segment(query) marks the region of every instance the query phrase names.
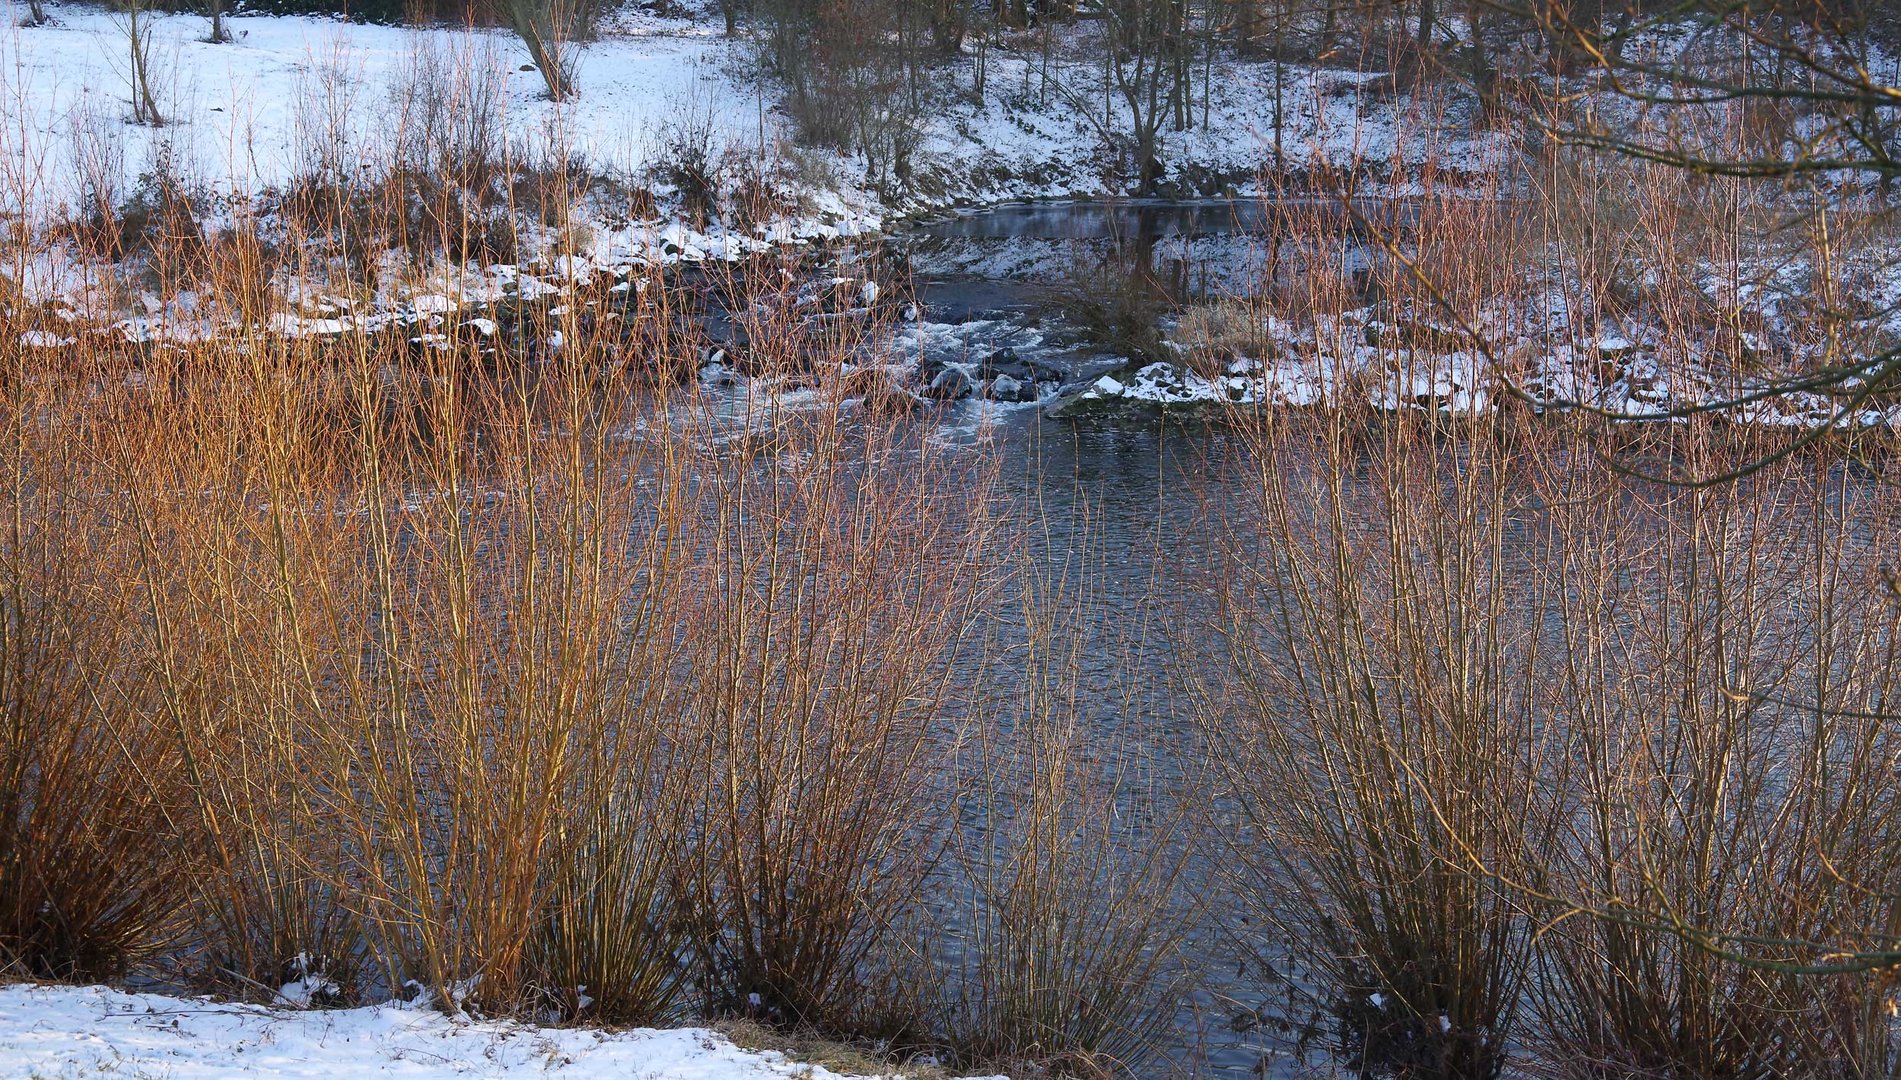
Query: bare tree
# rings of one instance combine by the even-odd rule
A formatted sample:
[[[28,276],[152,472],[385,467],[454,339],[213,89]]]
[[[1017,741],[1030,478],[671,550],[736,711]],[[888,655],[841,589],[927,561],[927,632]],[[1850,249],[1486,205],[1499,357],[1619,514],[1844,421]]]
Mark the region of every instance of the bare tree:
[[[723,19],[725,35],[730,38],[738,36],[740,16],[750,13],[750,6],[746,0],[719,0],[718,7]]]
[[[923,0],[927,13],[933,45],[939,53],[948,56],[955,56],[959,54],[969,29],[969,12],[963,0]]]
[[[503,13],[510,27],[524,43],[536,68],[543,78],[550,99],[563,102],[579,91],[573,74],[578,45],[592,39],[599,0],[503,0]]]
[[[224,21],[225,0],[207,0],[208,14],[210,21],[210,31],[205,41],[212,44],[229,43],[232,39]]]
[[[121,23],[126,37],[128,52],[127,76],[130,88],[134,122],[151,127],[162,127],[165,122],[152,87],[152,51],[146,14],[139,0],[128,0],[121,18]]]
[[[784,106],[802,142],[859,154],[871,183],[889,196],[906,189],[912,178],[912,157],[922,137],[921,119],[946,87],[940,48],[945,41],[961,42],[962,31],[941,24],[958,9],[954,0],[780,0],[757,0],[759,67],[784,89]]]
[[[1132,146],[1136,195],[1153,195],[1166,169],[1161,155],[1162,132],[1171,120],[1180,120],[1179,111],[1185,104],[1184,57],[1188,49],[1185,0],[1105,0],[1101,3],[1103,80],[1105,93],[1121,100],[1127,128],[1116,126],[1112,109],[1106,108],[1097,125],[1108,138],[1125,134]],[[1084,107],[1083,113],[1094,118],[1095,112]]]

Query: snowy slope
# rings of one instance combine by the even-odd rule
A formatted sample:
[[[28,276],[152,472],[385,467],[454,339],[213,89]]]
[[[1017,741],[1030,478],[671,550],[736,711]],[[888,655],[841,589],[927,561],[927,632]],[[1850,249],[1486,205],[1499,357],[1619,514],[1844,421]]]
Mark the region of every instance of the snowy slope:
[[[234,42],[206,44],[207,21],[195,15],[147,15],[164,128],[132,125],[125,38],[121,17],[88,5],[52,5],[53,23],[39,27],[18,27],[17,12],[0,36],[0,101],[9,156],[24,163],[25,197],[36,201],[70,198],[72,129],[88,121],[110,125],[122,142],[126,178],[136,178],[160,142],[170,143],[185,168],[216,184],[254,190],[286,182],[300,163],[301,143],[326,136],[331,115],[347,117],[347,140],[368,148],[384,136],[402,71],[420,49],[437,48],[459,65],[483,64],[505,85],[502,112],[512,141],[546,139],[551,131],[600,165],[637,166],[646,156],[649,135],[669,116],[687,110],[712,113],[721,138],[734,142],[759,130],[759,102],[721,70],[733,46],[704,24],[643,20],[625,25],[580,56],[578,82],[587,91],[566,106],[550,103],[517,38],[496,30],[411,29],[296,16],[239,16],[228,19]]]
[[[750,42],[724,38],[716,21],[623,15],[579,54],[576,100],[551,103],[519,40],[504,31],[357,25],[319,17],[241,16],[228,20],[235,42],[206,44],[207,21],[197,15],[146,15],[164,128],[133,126],[124,22],[102,7],[51,3],[51,25],[23,27],[16,11],[0,33],[0,166],[0,211],[53,212],[76,199],[75,131],[106,129],[120,148],[122,185],[129,188],[165,144],[181,170],[222,190],[252,192],[281,185],[307,167],[315,143],[346,157],[386,142],[396,90],[419,52],[431,51],[489,71],[503,84],[503,114],[510,144],[526,153],[552,145],[602,171],[635,174],[652,159],[665,127],[691,118],[710,127],[716,149],[780,148],[789,142],[789,121],[775,109],[774,91],[748,73],[756,66]],[[866,164],[849,155],[805,152],[823,166],[806,178],[834,219],[1018,198],[1123,193],[1129,180],[1108,168],[1104,129],[1126,123],[1098,83],[1093,62],[1046,63],[1027,42],[1022,51],[994,49],[981,101],[968,63],[957,66],[957,84],[926,110],[914,189],[880,195],[869,190]],[[1363,92],[1370,76],[1336,69],[1309,69],[1227,59],[1207,101],[1196,101],[1192,130],[1164,133],[1162,154],[1173,178],[1247,178],[1279,161],[1293,168],[1316,162],[1434,158],[1473,171],[1505,145],[1496,134],[1470,130],[1465,118],[1416,114],[1408,100]]]
[[[45,1079],[99,1075],[165,1077],[181,1080],[239,1075],[325,1078],[372,1076],[411,1078],[515,1076],[546,1073],[582,1080],[598,1077],[680,1080],[776,1080],[785,1076],[827,1080],[838,1075],[824,1068],[788,1061],[775,1052],[745,1052],[717,1033],[701,1029],[602,1031],[582,1029],[546,1029],[509,1023],[454,1021],[437,1011],[392,1005],[344,1010],[307,1012],[120,992],[103,987],[0,986],[0,1078]]]

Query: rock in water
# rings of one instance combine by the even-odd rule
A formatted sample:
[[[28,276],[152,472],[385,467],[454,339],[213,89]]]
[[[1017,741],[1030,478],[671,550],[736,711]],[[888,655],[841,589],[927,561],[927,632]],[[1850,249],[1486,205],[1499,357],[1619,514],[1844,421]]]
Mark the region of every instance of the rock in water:
[[[1005,347],[992,353],[981,362],[978,372],[983,376],[992,378],[1005,375],[1020,379],[1029,376],[1029,369],[1013,348]]]
[[[1007,375],[1001,375],[991,380],[985,387],[985,396],[992,401],[1017,403],[1035,399],[1034,391],[1018,380]]]
[[[971,395],[974,389],[970,378],[960,369],[953,367],[945,367],[931,380],[926,391],[926,395],[937,400],[948,401],[960,400]]]
[[[977,375],[985,380],[1007,377],[1026,385],[1031,385],[1042,382],[1061,381],[1063,372],[1049,365],[1021,357],[1013,348],[1005,347],[989,355],[978,365]]]

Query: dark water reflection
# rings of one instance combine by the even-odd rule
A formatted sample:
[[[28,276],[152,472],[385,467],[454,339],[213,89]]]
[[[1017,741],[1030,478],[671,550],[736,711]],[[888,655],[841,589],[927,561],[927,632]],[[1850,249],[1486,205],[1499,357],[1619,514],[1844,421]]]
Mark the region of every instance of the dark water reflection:
[[[954,338],[967,347],[969,334],[947,333],[943,328],[982,324],[1018,352],[1078,376],[1096,377],[1105,360],[1113,367],[1159,351],[1159,332],[1182,306],[1259,293],[1270,281],[1290,285],[1315,272],[1362,281],[1377,256],[1354,217],[1404,230],[1405,204],[1347,204],[1327,200],[1158,202],[1132,201],[1009,205],[921,225],[898,239],[924,319],[917,335],[927,340]],[[1034,339],[1026,353],[1023,337]]]
[[[1234,1016],[1260,1009],[1282,985],[1259,982],[1243,954],[1270,944],[1237,936],[1246,923],[1222,869],[1218,806],[1211,804],[1195,715],[1179,684],[1198,628],[1208,626],[1209,573],[1223,563],[1222,541],[1208,523],[1236,510],[1225,477],[1246,478],[1232,447],[1215,432],[1136,425],[1080,426],[1024,412],[1007,418],[989,433],[1000,456],[999,494],[1012,521],[1015,565],[1044,588],[1059,586],[1064,599],[1061,683],[1074,686],[1073,719],[1083,734],[1083,755],[1117,774],[1116,813],[1150,825],[1119,834],[1130,863],[1152,856],[1157,843],[1182,867],[1170,922],[1182,935],[1153,990],[1167,1018],[1143,1076],[1260,1075],[1266,1044],[1261,1034],[1234,1031]],[[998,640],[979,662],[993,678],[995,659],[1023,646],[1014,590],[995,606]]]
[[[1185,936],[1158,992],[1170,1022],[1144,1075],[1297,1076],[1324,1066],[1329,1030],[1319,1030],[1304,1062],[1287,1055],[1301,1033],[1271,1027],[1277,1017],[1301,1024],[1316,1017],[1311,994],[1283,960],[1292,949],[1247,923],[1247,907],[1227,864],[1235,842],[1211,777],[1197,775],[1198,762],[1222,748],[1200,744],[1193,701],[1180,684],[1186,668],[1218,653],[1211,598],[1223,567],[1249,555],[1222,522],[1249,513],[1261,483],[1241,454],[1215,431],[1130,422],[1094,426],[1044,419],[1033,408],[970,420],[971,407],[945,421],[946,438],[971,438],[981,426],[1002,457],[1001,496],[1021,528],[1019,560],[1029,573],[1073,585],[1075,717],[1090,740],[1104,747],[1133,748],[1149,765],[1149,785],[1131,785],[1124,808],[1165,817],[1186,802],[1192,828],[1157,837],[1178,848],[1184,861],[1175,917]],[[978,336],[1016,334],[1011,347],[1076,369],[1079,358],[1107,364],[1054,333],[1024,333],[1060,322],[1061,290],[1073,289],[1079,264],[1182,287],[1173,299],[1259,287],[1275,226],[1286,213],[1321,213],[1313,205],[1128,203],[1009,207],[926,226],[912,252],[926,319],[979,328]],[[1534,575],[1541,558],[1538,492],[1527,490],[1503,535],[1508,575]],[[1877,481],[1849,472],[1841,497],[1859,501]],[[1849,544],[1866,543],[1849,508]],[[1340,229],[1343,257],[1353,258],[1351,229]],[[958,345],[969,353],[982,345],[967,334]],[[1792,624],[1768,635],[1810,633]],[[1547,462],[1563,470],[1562,452]]]
[[[913,236],[929,238],[1052,239],[1149,239],[1267,233],[1294,221],[1324,220],[1343,225],[1350,215],[1347,205],[1337,200],[1314,198],[1170,201],[1138,199],[1010,204],[924,223],[913,230]],[[1405,203],[1361,200],[1350,205],[1371,221],[1388,223],[1403,220]]]
[[[1260,1075],[1279,1037],[1236,1029],[1235,1016],[1261,1013],[1286,984],[1262,980],[1247,953],[1273,944],[1244,937],[1245,920],[1221,865],[1220,808],[1209,804],[1210,778],[1197,773],[1202,755],[1193,711],[1180,686],[1186,655],[1206,645],[1208,574],[1222,563],[1221,538],[1209,523],[1237,510],[1226,477],[1246,478],[1229,445],[1209,430],[1132,424],[1082,425],[1042,418],[1034,407],[977,416],[978,406],[963,406],[945,418],[944,435],[953,440],[982,437],[1000,456],[999,491],[1016,531],[1016,564],[1042,587],[1063,590],[1063,681],[1074,681],[1074,719],[1106,768],[1137,770],[1140,780],[1118,776],[1117,813],[1162,823],[1154,832],[1132,831],[1122,838],[1132,862],[1160,843],[1182,867],[1172,921],[1182,934],[1153,991],[1166,1017],[1145,1076]],[[1083,377],[1123,361],[1079,342],[1066,323],[1073,293],[1130,286],[1153,290],[1167,303],[1247,290],[1261,282],[1272,257],[1270,234],[1291,215],[1344,215],[1338,204],[1118,202],[1004,207],[923,226],[907,239],[925,323],[960,327],[944,346],[966,357],[991,341]],[[995,605],[996,642],[978,663],[986,667],[1022,646],[1025,633],[1013,596]],[[961,921],[953,903],[941,916],[949,925]],[[1269,1074],[1295,1075],[1283,1062]]]

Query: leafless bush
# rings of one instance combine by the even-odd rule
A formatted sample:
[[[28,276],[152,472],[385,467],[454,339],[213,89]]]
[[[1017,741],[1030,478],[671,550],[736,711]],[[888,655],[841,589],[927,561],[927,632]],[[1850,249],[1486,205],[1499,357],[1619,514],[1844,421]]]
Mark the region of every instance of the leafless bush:
[[[702,99],[690,97],[674,103],[659,128],[649,136],[652,141],[646,152],[646,172],[651,181],[670,187],[678,194],[685,212],[693,219],[702,221],[717,208],[720,193],[723,147],[717,145],[715,121],[710,105]]]
[[[941,844],[947,734],[936,706],[984,585],[986,458],[932,447],[909,422],[860,417],[839,399],[737,438],[713,419],[690,419],[673,440],[622,437],[681,412],[637,378],[600,375],[622,333],[693,362],[693,343],[673,333],[672,291],[653,280],[618,320],[550,310],[536,336],[564,335],[528,391],[462,336],[436,351],[356,330],[330,341],[245,330],[155,351],[149,379],[124,379],[118,355],[89,338],[46,380],[8,383],[16,537],[5,550],[12,728],[10,852],[3,900],[23,918],[0,929],[9,958],[50,975],[114,969],[186,933],[176,958],[202,983],[241,996],[309,995],[322,1003],[422,991],[444,1007],[623,1023],[729,1011],[851,1035],[904,1029],[926,1015],[899,945]],[[863,336],[789,330],[794,310],[764,312],[762,370],[806,372],[828,387]],[[223,262],[196,287],[249,297],[262,262]],[[72,944],[46,943],[30,920],[43,910],[70,913]],[[94,371],[115,371],[110,395],[69,392]],[[86,598],[85,619],[36,598]],[[65,885],[41,868],[88,876]]]
[[[871,181],[892,194],[904,189],[911,179],[912,157],[923,139],[918,117],[940,93],[940,72],[924,61],[906,31],[915,12],[907,7],[856,2],[819,3],[814,0],[775,0],[758,6],[764,32],[759,37],[763,72],[785,88],[785,108],[794,121],[801,143],[856,153],[864,159]]]
[[[161,112],[159,91],[155,89],[155,81],[161,76],[155,69],[155,44],[151,36],[150,12],[137,0],[130,0],[119,15],[119,22],[126,41],[126,66],[124,70],[129,89],[134,123],[158,128],[166,123],[166,116]]]
[[[1447,440],[1420,424],[1396,422],[1369,438],[1335,421],[1299,419],[1263,425],[1257,438],[1262,532],[1240,532],[1223,576],[1224,683],[1203,688],[1204,714],[1223,747],[1245,831],[1230,855],[1263,916],[1304,947],[1304,961],[1331,988],[1341,1048],[1356,1060],[1419,1075],[1485,1075],[1500,1067],[1512,1030],[1529,1031],[1527,1055],[1645,1073],[1832,1072],[1885,1060],[1888,975],[1826,958],[1878,948],[1892,914],[1872,883],[1894,874],[1886,847],[1864,839],[1887,829],[1894,792],[1879,704],[1889,694],[1893,608],[1867,586],[1894,508],[1813,464],[1708,492],[1653,487],[1565,449],[1572,435],[1494,420],[1480,438]],[[1671,452],[1741,459],[1759,451],[1751,439],[1707,430],[1671,442]]]
[[[389,124],[397,139],[392,152],[397,166],[413,179],[430,178],[480,197],[507,156],[502,140],[502,59],[485,38],[472,34],[457,37],[450,46],[444,46],[436,36],[418,34],[410,42],[396,84],[390,88]]]
[[[108,540],[90,530],[102,507],[88,493],[102,478],[82,454],[26,436],[36,405],[49,404],[45,389],[33,390],[15,358],[8,385],[18,397],[6,410],[4,534],[0,534],[0,969],[36,978],[93,979],[122,975],[130,964],[175,939],[196,861],[192,858],[193,825],[180,802],[186,769],[158,717],[159,697],[133,646],[139,608],[101,572],[136,552],[129,535]]]
[[[120,241],[118,219],[124,196],[124,164],[122,143],[110,126],[117,121],[89,94],[68,117],[68,150],[70,173],[78,187],[77,224],[89,247],[106,255],[118,254]]]
[[[1893,1053],[1884,1011],[1894,987],[1890,972],[1828,959],[1888,947],[1893,905],[1868,885],[1898,872],[1885,837],[1897,806],[1889,726],[1876,717],[1893,691],[1894,605],[1869,585],[1896,519],[1888,492],[1853,484],[1816,462],[1708,490],[1631,489],[1606,469],[1577,466],[1548,481],[1551,524],[1566,556],[1548,570],[1567,644],[1547,669],[1548,715],[1562,717],[1578,750],[1568,842],[1551,847],[1530,894],[1545,900],[1544,918],[1582,912],[1552,927],[1541,942],[1536,1014],[1551,1053],[1631,1069],[1712,1074],[1756,1071],[1851,1075],[1886,1069]],[[1684,452],[1733,460],[1761,452],[1711,434]]]
[[[149,156],[125,202],[117,212],[117,252],[141,251],[148,262],[165,265],[165,277],[183,281],[206,268],[207,239],[204,221],[213,197],[186,145],[167,137],[151,144]]]
[[[1179,888],[1190,843],[1181,807],[1156,777],[1160,749],[1132,730],[1105,746],[1088,737],[1078,701],[1090,629],[1082,615],[1098,602],[1084,585],[1063,575],[1093,576],[1070,566],[1055,570],[1027,567],[1012,584],[1021,590],[1023,646],[990,666],[1012,672],[1015,681],[983,688],[993,705],[977,712],[984,729],[971,738],[971,790],[961,811],[956,866],[973,884],[970,912],[957,920],[968,927],[950,966],[948,1042],[966,1063],[1003,1062],[1078,1076],[1121,1075],[1141,1069],[1157,1051],[1171,1022],[1172,965],[1186,915]],[[1078,567],[1091,561],[1085,553],[1073,552]],[[1129,667],[1142,667],[1132,650]]]
[[[1509,528],[1505,456],[1482,443],[1438,446],[1410,420],[1360,442],[1343,422],[1289,422],[1264,428],[1254,530],[1234,546],[1236,579],[1218,592],[1227,661],[1218,685],[1202,690],[1203,710],[1235,797],[1241,829],[1227,855],[1256,916],[1301,945],[1303,963],[1325,985],[1343,1054],[1367,1067],[1417,1075],[1484,1077],[1498,1072],[1517,1023],[1531,960],[1531,920],[1523,904],[1493,887],[1471,865],[1521,866],[1559,831],[1538,798],[1555,756],[1520,690],[1537,674],[1540,650],[1500,622],[1539,619],[1535,602],[1510,594],[1502,544]]]
[[[295,108],[292,118],[295,180],[344,197],[362,183],[368,165],[358,135],[362,86],[361,74],[347,53],[344,42],[332,41],[299,73]]]
[[[944,839],[941,776],[947,757],[939,715],[950,667],[979,599],[987,516],[957,493],[983,490],[983,473],[910,439],[860,438],[825,418],[813,425],[788,417],[767,469],[729,481],[708,509],[722,522],[757,513],[764,525],[745,545],[713,550],[706,570],[727,585],[705,599],[686,707],[707,771],[700,808],[709,856],[696,864],[691,889],[706,992],[714,1009],[833,1031],[881,1029],[893,1035],[918,1019],[888,1012],[902,997],[882,995],[903,927],[909,926]],[[910,469],[938,478],[929,484],[862,483],[839,471],[810,467],[844,453],[864,462],[921,457]]]

